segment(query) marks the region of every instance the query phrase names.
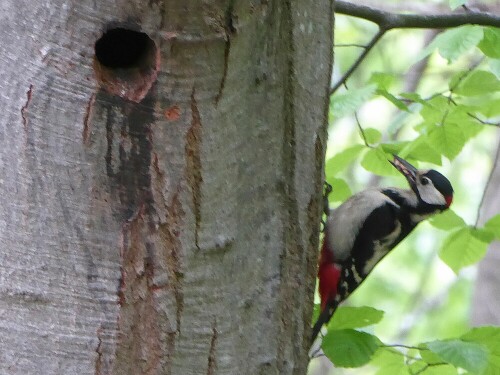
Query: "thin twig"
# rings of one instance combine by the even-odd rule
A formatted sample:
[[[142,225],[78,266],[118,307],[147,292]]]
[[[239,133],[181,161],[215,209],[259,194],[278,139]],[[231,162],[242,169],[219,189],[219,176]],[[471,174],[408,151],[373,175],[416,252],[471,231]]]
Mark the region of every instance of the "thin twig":
[[[365,146],[367,146],[369,148],[373,148],[373,146],[369,144],[364,130],[360,123],[359,118],[357,112],[354,112],[354,116],[359,130],[363,139]]]
[[[479,203],[477,211],[475,224],[474,227],[477,227],[479,222],[486,194],[488,190],[494,174],[496,170],[498,162],[499,162],[500,158],[500,143],[497,148],[497,149],[493,165],[490,173],[484,188],[480,203]]]
[[[446,362],[440,362],[438,363],[428,363],[421,369],[416,372],[412,373],[413,375],[417,375],[422,373],[428,369],[428,368],[433,367],[448,365],[450,364]]]
[[[424,350],[429,350],[428,348],[424,348],[412,346],[401,344],[384,344],[386,345],[382,345],[382,347],[391,348],[403,348],[407,349]]]
[[[365,49],[366,47],[366,45],[358,44],[352,43],[354,44],[334,44],[334,47],[356,47]]]
[[[500,122],[492,122],[480,119],[479,117],[471,113],[467,113],[468,115],[483,125],[493,126],[496,127],[500,127]]]
[[[361,53],[353,64],[337,83],[332,86],[329,93],[331,95],[337,91],[339,87],[345,84],[347,80],[357,68],[365,58],[367,55],[380,39],[385,33],[385,29],[380,29],[365,47],[364,51]]]

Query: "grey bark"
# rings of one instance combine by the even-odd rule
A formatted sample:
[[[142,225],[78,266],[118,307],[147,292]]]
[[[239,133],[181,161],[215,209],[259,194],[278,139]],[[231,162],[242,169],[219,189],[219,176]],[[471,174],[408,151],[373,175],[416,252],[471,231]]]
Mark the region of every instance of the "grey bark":
[[[485,257],[479,264],[475,286],[471,310],[471,321],[473,325],[500,325],[500,274],[498,271],[500,268],[500,241],[495,241],[489,246],[488,251]],[[494,167],[482,204],[478,224],[482,225],[489,219],[500,212],[500,196],[499,192],[500,180],[500,143],[494,161]]]
[[[59,0],[39,2],[7,0],[0,3],[0,107],[0,374],[305,374],[318,240],[332,48],[332,6],[330,1],[219,1]],[[94,43],[106,29],[116,24],[145,31],[158,47],[158,65],[149,82],[110,84],[94,60]]]

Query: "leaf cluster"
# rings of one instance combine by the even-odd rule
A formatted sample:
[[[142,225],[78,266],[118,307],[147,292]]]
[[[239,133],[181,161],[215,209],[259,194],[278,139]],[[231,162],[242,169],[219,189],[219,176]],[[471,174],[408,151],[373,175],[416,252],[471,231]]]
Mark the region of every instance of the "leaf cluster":
[[[328,158],[325,167],[327,179],[333,187],[330,202],[341,202],[353,194],[348,182],[339,176],[348,171],[354,163],[359,163],[367,171],[380,176],[397,176],[398,172],[387,162],[395,153],[416,165],[426,163],[442,166],[444,158],[452,162],[468,143],[488,126],[500,126],[500,30],[492,27],[464,26],[441,33],[418,55],[418,59],[424,59],[437,53],[451,65],[465,56],[473,56],[471,65],[457,69],[449,76],[446,89],[424,96],[416,92],[394,92],[396,77],[388,72],[374,72],[362,87],[337,92],[331,96],[331,122],[354,114],[371,99],[386,100],[401,114],[399,123],[391,130],[399,136],[389,136],[374,127],[366,127],[356,118],[362,142],[350,146]],[[340,307],[334,315],[322,345],[325,354],[338,367],[359,367],[369,364],[378,368],[378,374],[500,374],[500,327],[483,327],[472,329],[456,338],[424,342],[415,346],[389,345],[370,332],[370,327],[382,320],[385,312],[367,307]],[[500,239],[500,214],[493,217],[483,225],[469,224],[452,209],[429,220],[431,225],[447,234],[438,251],[440,258],[457,274],[465,267],[475,264],[483,258],[490,243]],[[411,137],[401,140],[399,134],[411,126]],[[453,6],[460,6],[464,2],[452,0]]]

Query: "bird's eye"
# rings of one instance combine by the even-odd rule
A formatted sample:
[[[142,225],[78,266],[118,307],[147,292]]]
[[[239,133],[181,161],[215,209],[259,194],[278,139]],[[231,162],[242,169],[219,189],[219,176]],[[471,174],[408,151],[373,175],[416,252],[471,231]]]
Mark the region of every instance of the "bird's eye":
[[[422,185],[427,185],[429,182],[430,184],[430,182],[429,178],[425,177],[424,176],[421,180]]]

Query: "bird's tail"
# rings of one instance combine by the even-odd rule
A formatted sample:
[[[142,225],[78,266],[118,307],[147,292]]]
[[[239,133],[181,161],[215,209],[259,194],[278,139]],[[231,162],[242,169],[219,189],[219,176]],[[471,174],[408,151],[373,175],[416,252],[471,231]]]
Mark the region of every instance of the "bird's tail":
[[[337,297],[328,301],[327,302],[324,309],[321,312],[317,320],[312,329],[311,346],[315,341],[324,324],[328,323],[333,315],[339,304]]]

